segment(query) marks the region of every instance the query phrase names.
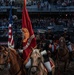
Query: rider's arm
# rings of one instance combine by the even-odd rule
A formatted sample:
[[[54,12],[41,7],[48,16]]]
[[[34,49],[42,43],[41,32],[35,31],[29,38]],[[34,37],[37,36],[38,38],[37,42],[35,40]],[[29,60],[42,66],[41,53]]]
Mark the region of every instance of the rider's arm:
[[[41,51],[41,55],[46,55],[52,53],[50,51],[46,52],[48,51],[45,50]]]
[[[41,55],[46,55],[47,53],[46,49],[45,51],[44,49],[42,52],[41,50]]]

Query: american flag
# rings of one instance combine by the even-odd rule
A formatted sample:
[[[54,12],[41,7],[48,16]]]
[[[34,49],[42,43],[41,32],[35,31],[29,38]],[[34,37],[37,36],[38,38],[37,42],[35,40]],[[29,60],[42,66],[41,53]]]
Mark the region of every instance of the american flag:
[[[10,48],[14,48],[14,43],[12,30],[12,7],[11,5],[10,9],[9,22],[9,26],[8,31],[9,29],[8,38],[8,47]]]

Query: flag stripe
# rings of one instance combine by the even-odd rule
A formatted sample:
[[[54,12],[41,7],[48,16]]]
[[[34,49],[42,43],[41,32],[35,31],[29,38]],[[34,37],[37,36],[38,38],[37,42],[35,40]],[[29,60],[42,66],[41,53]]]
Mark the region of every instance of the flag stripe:
[[[24,50],[28,48],[31,43],[32,39],[35,38],[35,35],[32,35],[28,40],[27,44],[25,44],[27,45],[23,47]]]
[[[12,30],[12,5],[10,9],[9,22],[9,26],[8,30],[9,28],[8,39],[8,47],[10,48],[14,48],[14,43]]]

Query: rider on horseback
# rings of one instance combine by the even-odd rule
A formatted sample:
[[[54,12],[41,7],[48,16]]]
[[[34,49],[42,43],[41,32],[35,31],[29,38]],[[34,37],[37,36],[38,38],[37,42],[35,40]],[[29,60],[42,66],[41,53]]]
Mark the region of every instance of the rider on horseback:
[[[43,50],[41,53],[43,55],[44,59],[44,64],[48,71],[48,75],[52,75],[52,70],[49,58],[49,53],[54,51],[53,38],[53,34],[51,28],[52,30],[52,27],[48,27],[48,32],[46,34],[46,40],[45,45],[43,49],[46,53],[43,54]]]
[[[71,41],[71,37],[68,32],[67,28],[64,28],[64,32],[62,36],[65,38],[67,46],[69,50],[70,56],[70,60],[72,60],[72,52]]]
[[[44,60],[44,64],[48,71],[48,75],[52,75],[52,70],[50,62],[49,57],[50,50],[49,45],[50,42],[49,41],[47,42],[46,43],[43,50],[46,52],[44,54],[42,50],[41,55],[43,55]],[[51,46],[51,45],[50,44],[50,46]]]
[[[55,54],[57,48],[58,40],[59,35],[58,38],[56,34],[55,36],[52,31],[52,27],[48,27],[48,32],[46,34],[46,44],[49,45],[50,51],[51,53]],[[48,48],[48,47],[47,46],[47,48]]]
[[[49,41],[51,43],[48,45],[52,45],[50,47],[50,51],[53,52],[54,52],[54,47],[53,42],[54,36],[52,32],[52,27],[48,27],[48,31],[45,36],[46,36],[46,43],[47,45]]]
[[[41,54],[44,58],[44,63],[43,63],[46,68],[48,72],[48,75],[52,75],[52,68],[50,62],[49,57],[48,53],[49,55],[49,51],[45,46],[44,51],[41,52]],[[31,66],[32,61],[30,57],[27,63],[26,62],[25,68],[27,68],[27,69],[31,67]],[[45,51],[45,49],[46,49],[46,50]]]
[[[52,38],[53,38],[52,34],[48,34],[48,33],[46,35],[48,35],[48,36],[46,36],[46,39],[48,38],[48,39],[50,39],[46,44],[44,48],[44,50],[46,50],[47,53],[43,53],[43,52],[41,52],[41,55],[43,55],[44,58],[44,65],[47,69],[48,70],[48,75],[52,75],[52,69],[49,61],[49,55],[48,54],[49,53],[49,49],[48,49],[49,47],[46,47],[49,46],[49,44],[47,44],[48,43],[50,42],[52,44],[53,42],[52,42]],[[26,65],[25,65],[26,68],[29,68],[31,66],[31,62],[33,61],[30,58]],[[51,30],[48,31],[51,32]],[[50,39],[51,38],[51,39]]]
[[[43,55],[44,59],[43,65],[45,66],[48,72],[48,75],[52,75],[52,68],[50,62],[48,53],[47,52],[49,51],[45,50],[47,51],[43,51],[42,50],[41,55]],[[25,68],[28,69],[30,68],[32,63],[32,59],[30,57],[28,61],[25,65]]]

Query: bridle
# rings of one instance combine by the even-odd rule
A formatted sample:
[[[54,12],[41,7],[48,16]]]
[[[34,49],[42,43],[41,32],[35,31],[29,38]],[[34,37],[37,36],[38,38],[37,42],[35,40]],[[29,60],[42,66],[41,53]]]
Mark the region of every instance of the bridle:
[[[61,49],[61,47],[64,48],[66,44],[66,43],[64,38],[59,40],[59,45]]]
[[[18,75],[21,70],[22,70],[22,65],[19,70],[14,74],[13,74],[10,72],[11,75]]]
[[[31,66],[28,71],[29,72],[29,75],[30,75],[31,72],[33,75],[35,75],[35,74],[37,75],[37,74],[40,75],[39,71],[40,72],[40,68],[38,67],[41,62],[38,63],[38,66],[34,66],[34,65],[32,65],[33,64],[33,60],[32,57],[30,59],[31,59]],[[35,68],[37,70],[33,73],[33,68]],[[36,73],[34,74],[34,73]]]
[[[38,66],[32,66],[30,67],[28,73],[29,71],[29,75],[30,75],[31,72],[33,72],[32,68],[36,68],[36,69],[35,73],[39,73],[39,69]]]

